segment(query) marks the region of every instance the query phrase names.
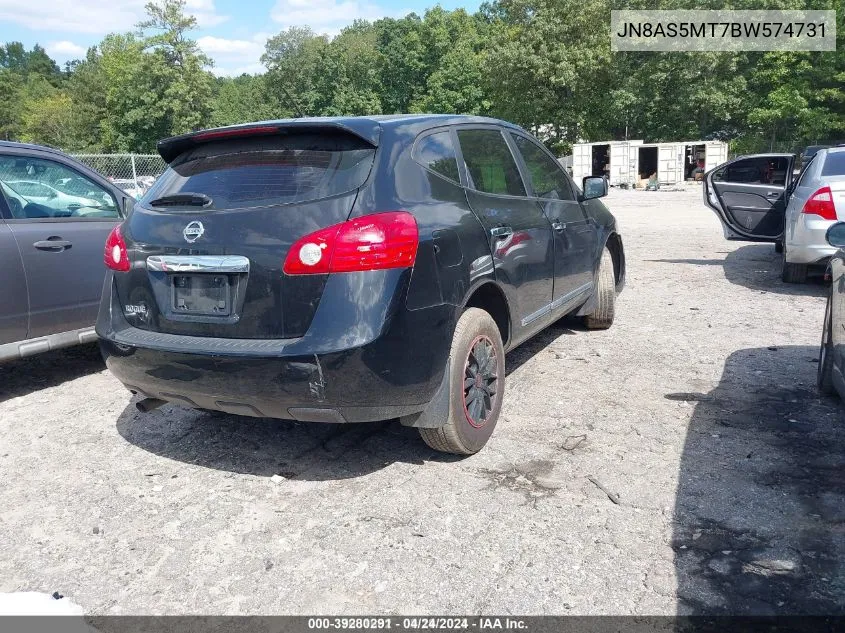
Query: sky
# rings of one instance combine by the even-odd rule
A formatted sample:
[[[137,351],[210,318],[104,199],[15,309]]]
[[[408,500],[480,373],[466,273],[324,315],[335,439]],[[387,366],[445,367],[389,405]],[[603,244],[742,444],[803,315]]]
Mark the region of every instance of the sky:
[[[401,17],[412,11],[422,15],[426,8],[438,4],[438,0],[186,0],[187,11],[197,17],[198,29],[192,33],[203,51],[214,60],[214,72],[219,75],[235,76],[244,73],[257,73],[265,70],[259,61],[267,38],[292,25],[309,25],[315,32],[333,35],[356,19],[374,20],[383,17]],[[53,0],[29,3],[25,0],[0,0],[0,42],[20,41],[28,48],[39,43],[61,67],[66,61],[84,57],[87,48],[98,43],[107,33],[131,30],[136,23],[143,19],[146,0]],[[439,4],[448,9],[463,7],[470,11],[477,10],[480,0],[440,0]]]

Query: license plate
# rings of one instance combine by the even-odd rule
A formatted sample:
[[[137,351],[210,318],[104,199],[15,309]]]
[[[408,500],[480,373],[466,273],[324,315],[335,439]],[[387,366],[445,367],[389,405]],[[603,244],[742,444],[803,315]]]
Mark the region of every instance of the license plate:
[[[176,274],[171,276],[172,298],[172,308],[176,314],[185,314],[211,316],[229,316],[231,312],[231,300],[230,285],[228,276],[223,274],[207,274],[185,275]]]

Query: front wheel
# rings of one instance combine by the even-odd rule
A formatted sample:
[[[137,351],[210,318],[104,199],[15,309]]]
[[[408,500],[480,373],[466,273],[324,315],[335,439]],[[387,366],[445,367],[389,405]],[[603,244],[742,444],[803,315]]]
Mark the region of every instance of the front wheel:
[[[826,305],[823,327],[823,331],[818,360],[817,377],[817,384],[821,392],[827,394],[834,394],[834,388],[832,379],[833,369],[833,357],[832,350],[833,346],[832,335],[832,297],[829,295]]]
[[[608,329],[613,323],[615,311],[616,287],[613,260],[610,252],[606,247],[602,254],[596,281],[596,286],[594,290],[596,300],[594,312],[583,317],[584,325],[589,329]]]
[[[505,386],[505,358],[503,345],[498,327],[489,313],[478,308],[468,308],[461,316],[456,326],[450,353],[449,368],[450,374],[449,413],[445,426],[419,429],[422,438],[430,448],[443,452],[464,455],[474,454],[484,446],[492,434],[497,422],[502,405]]]

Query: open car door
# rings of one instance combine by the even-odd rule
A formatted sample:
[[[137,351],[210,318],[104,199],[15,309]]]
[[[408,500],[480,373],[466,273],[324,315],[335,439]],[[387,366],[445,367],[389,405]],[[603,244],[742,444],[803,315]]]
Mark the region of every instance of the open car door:
[[[721,165],[705,174],[703,191],[705,204],[715,211],[723,226],[726,239],[731,240],[766,242],[781,241],[784,230],[786,199],[792,180],[792,174],[795,156],[787,154],[762,154],[741,157]]]

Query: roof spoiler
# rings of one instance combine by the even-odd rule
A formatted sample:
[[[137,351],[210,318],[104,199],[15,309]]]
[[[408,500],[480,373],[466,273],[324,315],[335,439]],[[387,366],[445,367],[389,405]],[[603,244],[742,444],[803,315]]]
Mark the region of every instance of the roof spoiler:
[[[342,120],[322,119],[304,119],[302,120],[283,120],[244,124],[198,131],[168,138],[158,141],[157,150],[160,155],[168,164],[184,152],[200,145],[215,141],[259,136],[282,135],[293,132],[297,133],[334,131],[348,133],[358,137],[374,147],[378,146],[381,128],[377,121],[366,119],[346,119]]]

